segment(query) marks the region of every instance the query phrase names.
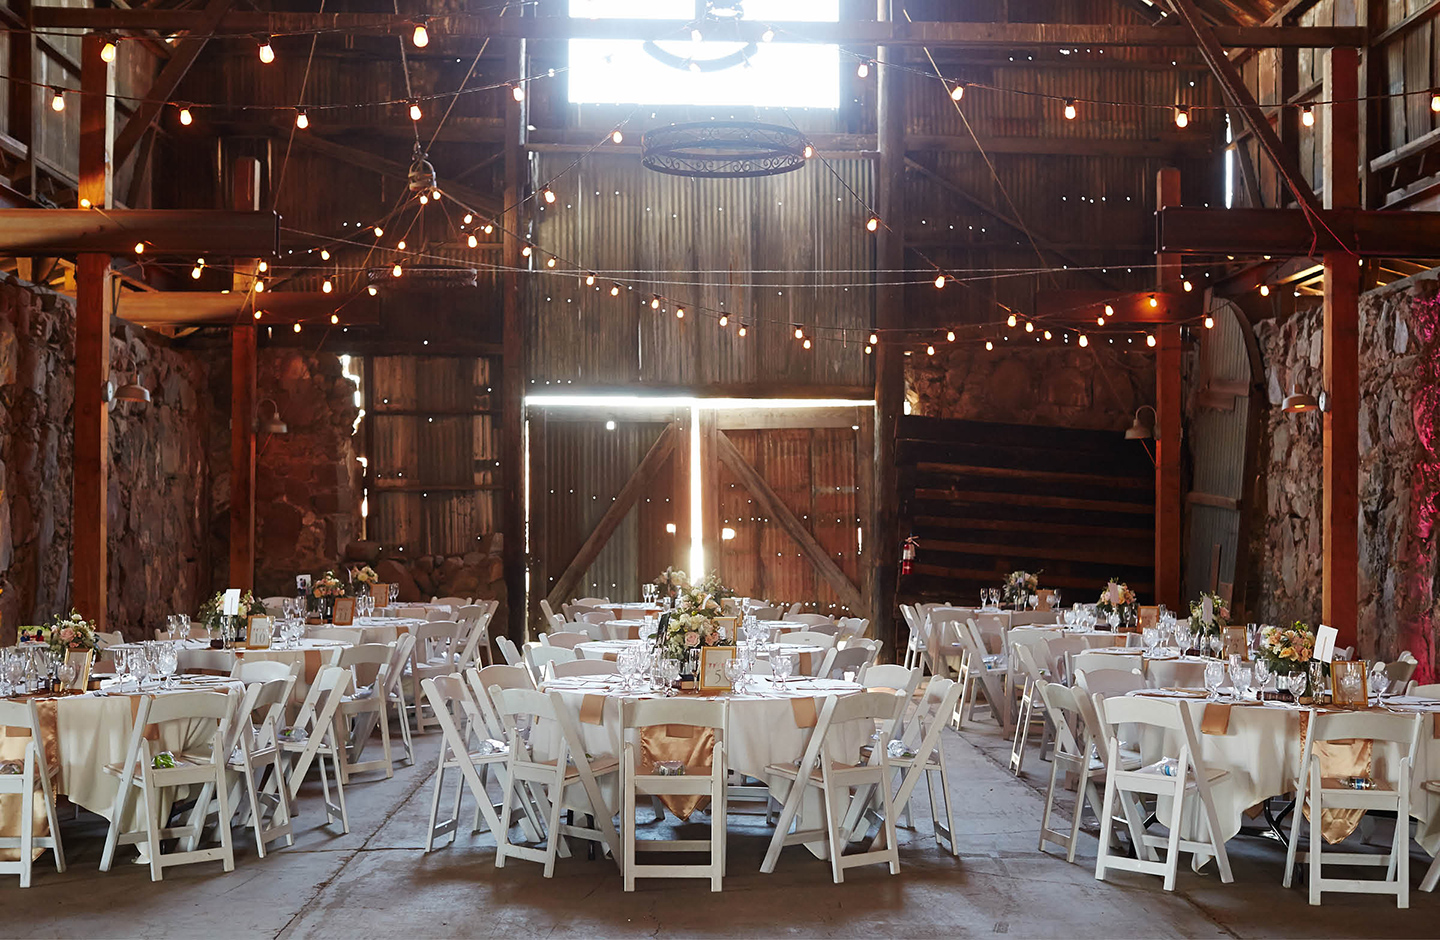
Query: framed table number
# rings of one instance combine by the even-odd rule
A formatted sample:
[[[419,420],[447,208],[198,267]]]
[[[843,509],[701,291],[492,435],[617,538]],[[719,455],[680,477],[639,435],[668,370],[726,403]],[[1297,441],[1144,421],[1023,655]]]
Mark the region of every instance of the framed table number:
[[[95,650],[69,650],[66,654],[66,663],[75,668],[75,674],[66,687],[67,691],[85,692],[88,688]]]
[[[333,610],[332,623],[337,626],[349,626],[354,623],[355,611],[355,599],[351,597],[342,597],[335,600]]]
[[[700,652],[700,671],[697,684],[698,691],[729,691],[732,687],[731,682],[725,675],[724,664],[736,657],[736,647],[703,647]]]
[[[252,648],[268,648],[272,645],[273,635],[273,619],[267,616],[255,615],[248,618],[247,629],[247,647]]]

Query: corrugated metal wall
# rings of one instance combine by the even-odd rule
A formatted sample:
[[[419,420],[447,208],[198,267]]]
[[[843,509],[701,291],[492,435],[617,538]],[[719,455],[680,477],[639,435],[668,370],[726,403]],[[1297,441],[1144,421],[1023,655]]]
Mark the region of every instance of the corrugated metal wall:
[[[648,171],[632,156],[591,155],[567,174],[560,201],[538,213],[535,240],[545,257],[553,253],[603,275],[593,288],[571,274],[539,275],[526,282],[530,313],[530,374],[535,388],[658,385],[696,389],[734,384],[862,385],[871,381],[863,346],[872,322],[872,296],[868,287],[816,287],[823,279],[809,272],[820,269],[855,270],[855,275],[832,275],[829,280],[868,283],[873,262],[873,242],[863,228],[865,208],[817,161],[792,174],[756,180],[688,180]],[[866,159],[832,162],[844,182],[870,201],[871,169]],[[566,169],[573,156],[541,154],[536,177],[544,181]],[[793,323],[801,323],[820,338],[810,352],[789,338]],[[686,304],[686,318],[677,321],[671,303],[661,312],[649,308],[652,293]],[[620,297],[610,297],[607,273],[628,283]],[[717,325],[721,311],[732,317],[728,329]],[[747,324],[748,336],[738,337],[738,323]],[[544,271],[541,255],[530,260]]]
[[[393,356],[370,358],[366,364],[369,404],[365,432],[369,447],[369,537],[389,548],[402,550],[407,554],[463,554],[474,549],[477,539],[498,527],[498,424],[492,410],[491,361],[481,358]]]

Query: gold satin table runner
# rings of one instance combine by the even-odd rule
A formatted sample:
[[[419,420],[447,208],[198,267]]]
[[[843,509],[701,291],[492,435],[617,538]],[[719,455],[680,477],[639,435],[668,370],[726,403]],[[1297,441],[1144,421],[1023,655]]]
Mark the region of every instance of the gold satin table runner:
[[[639,764],[636,771],[638,775],[654,775],[656,765],[663,761],[676,761],[684,766],[686,775],[705,776],[711,772],[715,742],[713,729],[684,725],[658,725],[641,729],[640,736],[641,751]],[[693,813],[709,804],[709,797],[696,795],[660,795],[660,801],[673,813],[683,821],[688,820]]]

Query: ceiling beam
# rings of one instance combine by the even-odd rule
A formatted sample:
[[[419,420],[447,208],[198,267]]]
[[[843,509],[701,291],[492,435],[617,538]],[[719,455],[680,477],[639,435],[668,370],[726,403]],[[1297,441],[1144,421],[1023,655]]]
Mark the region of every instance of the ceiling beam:
[[[1291,257],[1317,257],[1325,251],[1349,251],[1360,257],[1385,258],[1440,258],[1440,212],[1342,209],[1324,210],[1321,216],[1326,226],[1313,230],[1305,212],[1299,209],[1212,209],[1173,207],[1157,211],[1157,251],[1192,254]]]
[[[1050,290],[1037,292],[1035,302],[1035,317],[1049,321],[1098,326],[1097,318],[1105,318],[1106,326],[1135,323],[1148,324],[1182,322],[1200,315],[1202,309],[1201,296],[1195,293],[1169,293],[1162,291],[1124,292],[1085,290]],[[1107,304],[1113,312],[1108,317],[1104,314]]]
[[[804,42],[967,49],[1012,49],[1033,46],[1137,46],[1190,47],[1190,37],[1181,26],[1089,25],[1027,23],[838,21],[769,23],[783,42],[788,36]],[[524,17],[455,14],[430,16],[426,23],[432,38],[465,37],[517,40],[621,39],[660,40],[687,38],[690,21],[573,18],[564,16]],[[233,11],[223,18],[215,32],[250,34],[289,34],[312,30],[407,35],[414,29],[415,14],[363,13],[276,13]],[[205,12],[190,10],[132,10],[38,6],[33,12],[37,28],[96,29],[118,31],[198,32],[204,28]],[[1231,47],[1287,47],[1320,48],[1364,45],[1366,32],[1362,27],[1218,27],[1213,30],[1220,45]],[[716,27],[716,38],[759,42],[767,24],[743,20],[727,28]]]
[[[163,254],[276,257],[279,245],[279,216],[272,211],[250,212],[223,210],[153,210],[45,209],[16,208],[0,210],[0,256],[52,256],[90,252],[132,256],[137,243],[144,241],[146,253]]]
[[[252,292],[186,291],[121,292],[114,311],[117,316],[142,326],[226,326],[238,323],[255,323],[260,326],[301,323],[322,323],[328,325],[332,315],[339,317],[339,326],[372,325],[379,323],[380,299],[361,290],[349,293],[325,293],[318,291],[274,291],[256,295]],[[257,323],[254,313],[257,306],[263,312]]]
[[[360,168],[403,181],[408,177],[409,165],[385,158],[372,151],[335,142],[313,134],[296,134],[294,139],[297,146],[315,153],[327,156]],[[439,180],[439,186],[446,195],[472,209],[494,213],[499,213],[501,206],[494,196],[457,182],[449,182],[442,176]]]

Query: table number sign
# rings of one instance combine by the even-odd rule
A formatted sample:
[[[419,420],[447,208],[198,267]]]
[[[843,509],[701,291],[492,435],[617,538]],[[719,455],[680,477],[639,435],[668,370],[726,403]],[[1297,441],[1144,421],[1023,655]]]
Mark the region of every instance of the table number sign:
[[[95,650],[73,650],[67,651],[65,663],[76,670],[74,676],[66,686],[67,691],[82,692],[87,691]]]
[[[246,634],[246,646],[251,649],[268,648],[272,645],[273,635],[273,619],[267,616],[255,615],[248,618]]]
[[[736,657],[736,647],[705,647],[700,650],[701,658],[697,687],[700,692],[727,691],[732,690],[732,684],[725,674],[724,664]]]
[[[1368,687],[1367,660],[1347,661],[1342,660],[1331,663],[1331,701],[1336,705],[1364,708],[1368,704]]]
[[[332,623],[337,626],[349,626],[354,623],[355,611],[355,598],[342,597],[335,600],[332,617]]]
[[[370,596],[375,599],[376,605],[382,607],[390,604],[390,584],[382,582],[377,582],[370,585]]]

